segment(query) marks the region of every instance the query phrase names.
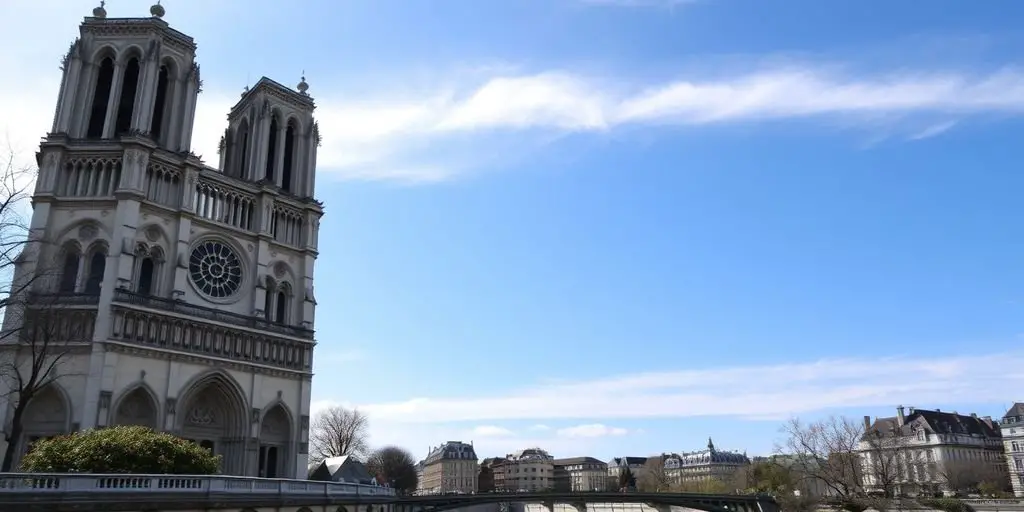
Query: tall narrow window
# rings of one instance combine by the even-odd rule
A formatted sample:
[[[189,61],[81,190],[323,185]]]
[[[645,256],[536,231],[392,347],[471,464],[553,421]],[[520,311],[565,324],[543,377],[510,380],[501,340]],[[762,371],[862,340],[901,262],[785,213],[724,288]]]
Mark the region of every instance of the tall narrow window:
[[[151,120],[151,125],[150,130],[152,137],[159,142],[162,132],[167,99],[168,79],[168,67],[165,65],[160,67],[157,84],[156,93]]]
[[[293,120],[289,120],[286,131],[284,150],[284,159],[282,173],[282,190],[291,192],[292,188],[291,182],[292,178],[293,162],[295,155],[294,149],[297,135],[297,131]]]
[[[238,169],[236,176],[245,179],[247,169],[250,132],[248,122],[244,119],[237,134],[238,140],[239,141],[237,145],[239,151],[237,160],[238,164]]]
[[[226,129],[223,141],[224,141],[222,149],[224,157],[224,165],[222,171],[229,176],[236,176],[233,157],[234,149],[234,132],[231,127]]]
[[[63,265],[62,274],[59,287],[59,291],[65,293],[71,293],[75,292],[80,261],[80,256],[77,252],[69,251],[65,256]]]
[[[105,267],[105,253],[96,250],[91,256],[88,269],[88,275],[85,287],[85,293],[93,295],[99,294],[104,275]]]
[[[284,290],[277,293],[275,321],[282,324],[286,323],[287,303],[287,296]]]
[[[139,278],[136,293],[143,295],[152,295],[154,290],[153,289],[155,269],[155,264],[152,257],[145,257],[141,263],[139,269]]]
[[[90,116],[86,136],[88,138],[101,138],[103,135],[103,130],[113,81],[114,67],[113,58],[107,57],[101,63],[98,72],[96,85],[92,102]]]
[[[276,118],[272,118],[268,135],[268,147],[265,174],[265,179],[272,181],[274,180],[274,169],[277,151],[276,145],[278,133],[278,126]]]
[[[264,313],[265,317],[268,321],[272,320],[273,302],[273,298],[274,294],[273,287],[272,283],[268,280],[265,294],[265,298]]]
[[[131,124],[139,77],[140,67],[138,59],[132,58],[125,67],[124,76],[118,107],[115,125],[115,135],[119,135],[127,132],[131,129]]]

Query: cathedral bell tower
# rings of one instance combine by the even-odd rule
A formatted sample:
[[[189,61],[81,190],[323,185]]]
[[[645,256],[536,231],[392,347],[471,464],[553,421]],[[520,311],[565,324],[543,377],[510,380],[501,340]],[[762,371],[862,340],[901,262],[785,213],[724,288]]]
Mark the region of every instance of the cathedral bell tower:
[[[32,297],[47,297],[47,304],[58,304],[60,336],[75,346],[60,366],[62,374],[28,401],[20,434],[11,435],[12,395],[0,380],[0,426],[14,441],[20,458],[37,439],[87,428],[121,424],[144,425],[189,439],[221,456],[223,474],[306,478],[315,311],[313,281],[322,204],[314,199],[316,156],[319,134],[305,77],[293,90],[265,77],[245,92],[228,114],[228,126],[221,141],[219,169],[207,165],[190,150],[197,99],[202,87],[194,40],[164,22],[165,10],[158,0],[146,17],[109,18],[103,2],[80,25],[79,34],[62,60],[62,77],[53,123],[36,156],[39,165],[30,230],[35,235],[15,267],[15,279],[47,274],[32,283]],[[17,329],[17,314],[6,314],[4,329]]]

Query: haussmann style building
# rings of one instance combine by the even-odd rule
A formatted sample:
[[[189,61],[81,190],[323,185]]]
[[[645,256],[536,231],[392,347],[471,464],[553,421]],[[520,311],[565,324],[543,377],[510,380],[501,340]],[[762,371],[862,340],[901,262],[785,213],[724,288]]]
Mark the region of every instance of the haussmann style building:
[[[553,469],[553,489],[562,492],[603,491],[607,490],[608,482],[608,464],[594,457],[571,457],[573,458],[556,459],[552,461]]]
[[[473,445],[457,441],[449,441],[443,444],[430,449],[427,456],[420,464],[422,468],[417,490],[417,494],[473,493],[477,492],[478,470],[478,459]]]
[[[740,488],[744,487],[745,483],[740,480],[746,467],[750,465],[751,461],[744,453],[717,449],[710,437],[706,449],[692,452],[677,454],[668,454],[663,456],[664,470],[667,477],[672,483],[679,484],[715,480]]]
[[[549,453],[542,449],[536,447],[524,449],[506,456],[504,467],[504,486],[507,491],[531,491],[551,489],[554,484],[554,473],[553,458]]]
[[[145,425],[187,438],[222,456],[223,474],[306,478],[314,315],[313,275],[322,206],[314,197],[316,155],[320,137],[313,115],[314,103],[304,79],[293,89],[265,77],[246,90],[229,112],[215,168],[191,151],[196,101],[202,87],[194,40],[163,21],[164,7],[155,4],[147,17],[110,18],[102,5],[85,18],[61,63],[63,73],[53,121],[36,154],[39,167],[31,219],[32,237],[16,264],[15,283],[31,283],[25,304],[7,312],[4,328],[10,332],[29,321],[17,338],[25,345],[45,338],[70,345],[58,369],[59,378],[31,398],[23,417],[23,432],[13,440],[22,455],[34,440],[77,430],[121,424]],[[11,435],[13,400],[0,399],[0,426]]]

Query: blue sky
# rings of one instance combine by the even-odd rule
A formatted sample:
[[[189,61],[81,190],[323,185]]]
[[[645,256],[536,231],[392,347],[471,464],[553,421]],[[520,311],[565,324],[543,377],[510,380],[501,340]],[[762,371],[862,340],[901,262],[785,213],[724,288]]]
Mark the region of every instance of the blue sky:
[[[1024,245],[1020,140],[1024,134],[1024,3],[1015,0],[902,2],[874,0],[506,0],[356,0],[294,4],[255,0],[244,2],[165,2],[167,22],[198,39],[203,81],[194,145],[199,153],[213,156],[229,105],[263,74],[290,85],[304,72],[317,102],[322,135],[317,195],[325,202],[316,290],[319,303],[315,406],[339,403],[362,408],[371,418],[374,445],[401,444],[422,457],[430,445],[450,439],[472,440],[483,457],[538,444],[556,455],[620,456],[700,449],[711,435],[720,447],[768,454],[785,417],[891,415],[898,404],[997,416],[1020,395],[1024,332]],[[45,0],[0,6],[0,65],[24,71],[0,83],[0,117],[14,146],[29,154],[50,123],[59,77],[56,66],[92,3]],[[118,0],[107,4],[110,17],[146,14],[149,2]]]

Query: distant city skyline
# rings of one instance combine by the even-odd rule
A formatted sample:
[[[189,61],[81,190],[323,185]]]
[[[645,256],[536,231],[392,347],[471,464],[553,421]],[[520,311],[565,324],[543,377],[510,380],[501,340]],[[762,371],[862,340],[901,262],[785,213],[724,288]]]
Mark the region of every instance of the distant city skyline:
[[[396,444],[423,458],[429,447],[451,439],[472,442],[481,458],[538,446],[557,456],[641,456],[701,449],[710,435],[721,449],[768,455],[786,417],[889,415],[897,404],[999,417],[1016,400],[1024,354],[1024,248],[1015,235],[1024,213],[1018,139],[1024,131],[1024,39],[1016,22],[1024,17],[1024,4],[1003,0],[978,5],[938,0],[925,9],[875,0],[837,5],[801,0],[769,5],[727,0],[628,3],[579,0],[452,1],[440,5],[393,0],[309,1],[299,10],[267,0],[245,2],[164,2],[168,24],[196,38],[204,85],[196,112],[195,151],[214,166],[226,112],[262,74],[293,88],[305,72],[323,139],[318,155],[317,195],[325,202],[318,259],[314,408],[340,403],[368,413],[373,446]],[[52,122],[60,77],[58,62],[96,2],[41,1],[0,6],[0,65],[19,73],[0,85],[0,128],[21,163],[31,165],[38,142]],[[107,4],[109,16],[147,16],[152,1],[126,0]]]

